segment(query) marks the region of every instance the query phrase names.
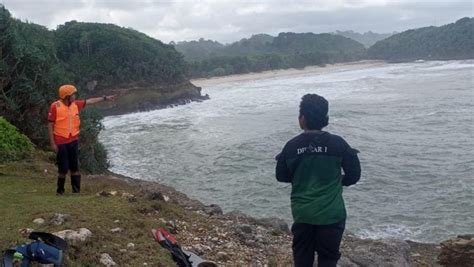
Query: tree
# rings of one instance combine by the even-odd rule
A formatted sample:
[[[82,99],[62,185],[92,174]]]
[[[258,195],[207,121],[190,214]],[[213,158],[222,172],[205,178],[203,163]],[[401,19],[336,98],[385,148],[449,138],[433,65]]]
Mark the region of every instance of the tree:
[[[474,18],[469,18],[465,17],[453,23],[438,27],[426,27],[418,29],[405,31],[378,42],[368,49],[368,57],[374,59],[382,59],[392,61],[407,61],[420,59],[433,60],[464,59],[474,58]]]

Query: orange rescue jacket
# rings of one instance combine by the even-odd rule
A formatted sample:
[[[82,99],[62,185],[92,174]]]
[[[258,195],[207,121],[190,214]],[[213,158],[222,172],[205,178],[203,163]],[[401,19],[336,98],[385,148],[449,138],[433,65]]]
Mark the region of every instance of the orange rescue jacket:
[[[69,106],[65,105],[62,101],[59,100],[55,102],[56,106],[56,120],[54,124],[54,135],[60,136],[65,138],[69,138],[71,136],[77,136],[80,131],[80,123],[79,110],[77,104],[73,103]]]

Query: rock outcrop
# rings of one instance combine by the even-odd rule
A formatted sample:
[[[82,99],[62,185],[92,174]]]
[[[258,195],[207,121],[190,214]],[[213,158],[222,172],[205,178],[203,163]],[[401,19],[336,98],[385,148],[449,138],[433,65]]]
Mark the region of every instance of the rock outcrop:
[[[472,235],[460,235],[456,238],[444,241],[441,244],[441,252],[438,258],[439,262],[440,263],[445,266],[468,267],[474,266],[474,234]]]
[[[189,103],[193,101],[197,101],[199,102],[210,98],[208,95],[201,95],[201,87],[198,87],[189,82],[184,82],[179,84],[162,86],[156,85],[139,85],[135,86],[131,85],[127,87],[105,90],[103,90],[103,94],[116,94],[117,96],[114,101],[106,102],[97,107],[105,115],[119,115],[134,112],[166,108]]]
[[[338,266],[345,267],[370,266],[403,267],[410,267],[410,246],[406,241],[395,239],[382,239],[376,240],[366,239],[366,240],[357,238],[354,236],[349,234],[344,237],[341,247],[342,253],[343,255]]]

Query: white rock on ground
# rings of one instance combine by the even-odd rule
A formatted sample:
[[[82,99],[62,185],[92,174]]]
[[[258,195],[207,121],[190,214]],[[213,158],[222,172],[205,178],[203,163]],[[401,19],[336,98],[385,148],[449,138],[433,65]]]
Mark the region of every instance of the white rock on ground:
[[[35,231],[33,230],[35,229],[29,228],[21,228],[23,229],[19,229],[19,233],[23,234],[24,235],[29,234]]]
[[[115,263],[110,255],[106,253],[102,253],[101,255],[100,262],[102,264],[105,266],[117,266],[117,264]]]
[[[65,222],[70,219],[71,216],[68,214],[55,213],[52,218],[51,217],[50,223],[54,225],[61,225]]]
[[[71,230],[70,229],[57,232],[53,233],[53,234],[66,240],[72,243],[79,242],[83,242],[90,238],[92,236],[92,232],[89,229],[85,228],[81,228],[77,231]]]
[[[46,221],[42,218],[37,218],[33,220],[33,223],[40,224],[44,224],[45,222]]]

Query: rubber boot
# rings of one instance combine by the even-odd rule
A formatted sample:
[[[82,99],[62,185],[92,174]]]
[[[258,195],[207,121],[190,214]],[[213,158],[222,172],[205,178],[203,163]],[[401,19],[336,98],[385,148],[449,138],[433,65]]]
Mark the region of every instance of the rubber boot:
[[[80,174],[78,175],[71,175],[71,179],[72,191],[74,193],[80,193],[81,176]]]
[[[59,195],[63,195],[65,191],[65,187],[64,189],[65,183],[65,177],[61,176],[58,176],[57,183],[57,189],[56,194]]]

